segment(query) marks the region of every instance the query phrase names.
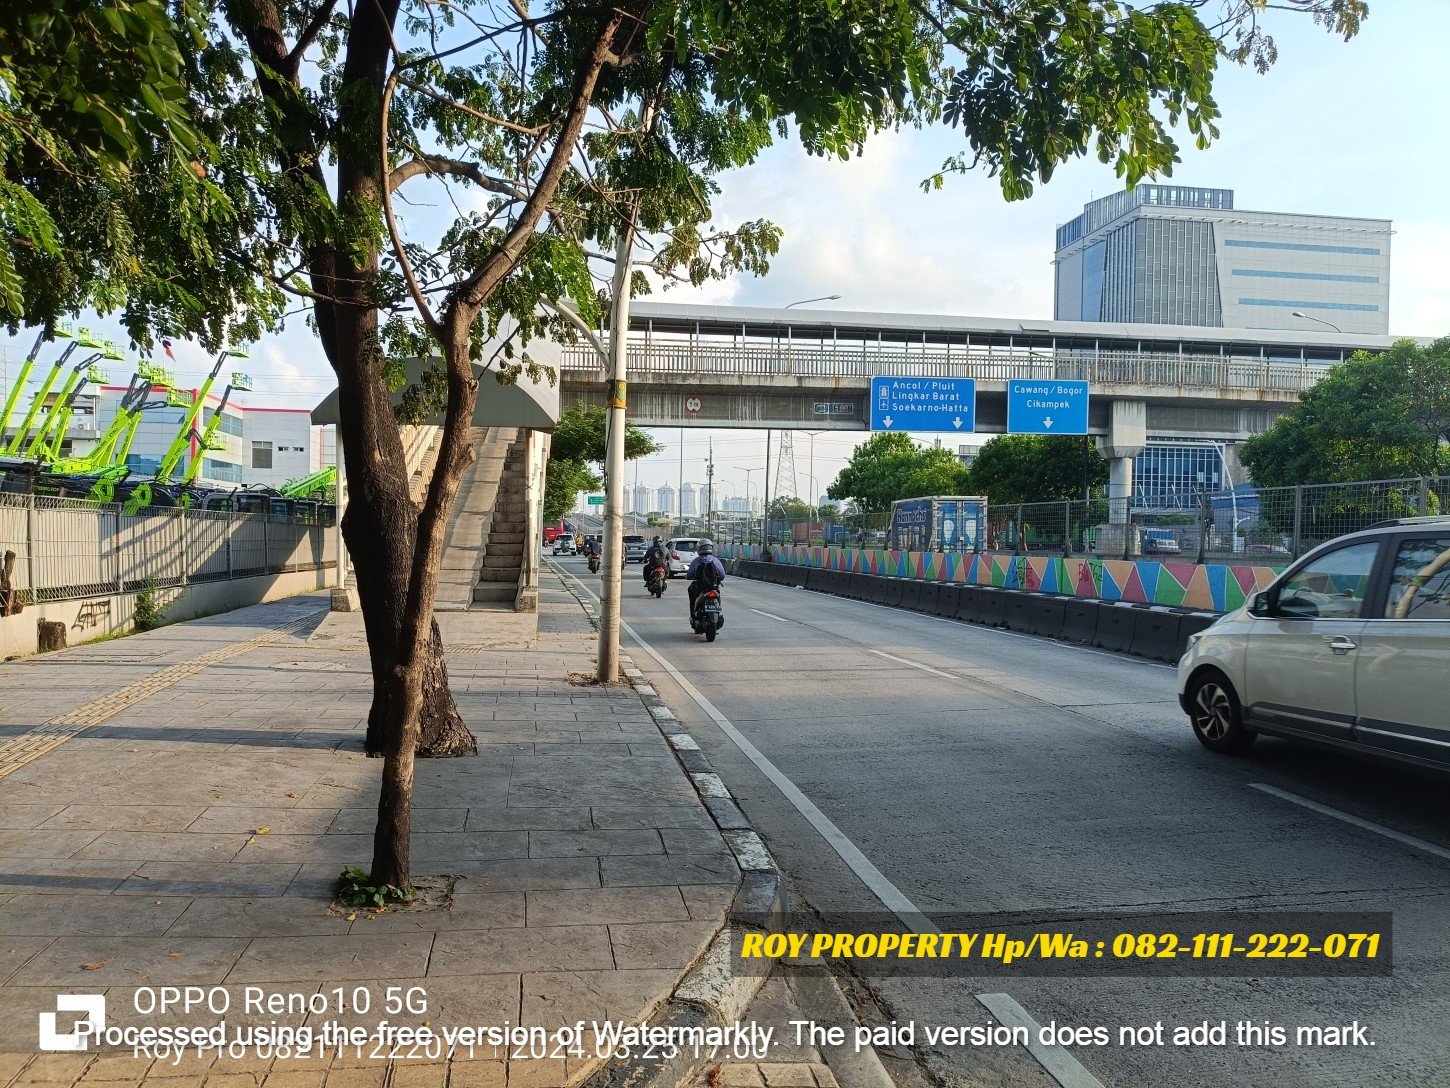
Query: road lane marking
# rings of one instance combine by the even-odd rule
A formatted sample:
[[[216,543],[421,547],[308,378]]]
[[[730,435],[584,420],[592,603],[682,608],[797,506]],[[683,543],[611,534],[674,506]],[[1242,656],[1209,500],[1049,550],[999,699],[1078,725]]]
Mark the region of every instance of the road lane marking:
[[[748,610],[762,616],[782,622],[792,622],[786,618],[759,609],[749,608]]]
[[[872,648],[867,648],[867,652],[875,655],[934,675],[952,680],[962,679],[946,672]]]
[[[1005,993],[975,994],[977,1000],[1003,1024],[1009,1027],[1021,1027],[1027,1030],[1029,1038],[1026,1048],[1032,1056],[1062,1088],[1103,1088],[1102,1084],[1064,1048],[1058,1045],[1040,1043],[1038,1034],[1042,1027],[1018,1002]]]
[[[923,912],[881,872],[825,814],[701,692],[671,663],[657,651],[621,617],[620,627],[668,673],[755,766],[771,781],[877,898],[912,932],[935,933],[940,931],[926,919]],[[579,582],[581,590],[597,601],[597,597]]]
[[[1250,787],[1329,817],[1374,833],[1443,859],[1450,860],[1450,850],[1421,839],[1388,828],[1264,783],[1248,783]]]
[[[900,920],[907,930],[918,933],[940,933],[939,929],[898,889],[804,793],[734,726],[694,684],[646,641],[621,616],[620,627],[664,669],[803,816],[877,898]],[[1040,1044],[1036,1035],[1040,1027],[1013,998],[1005,994],[977,995],[977,999],[1003,1023],[1027,1027],[1029,1035],[1028,1052],[1063,1088],[1104,1088],[1064,1047]],[[574,575],[568,574],[582,592],[599,603],[599,599]],[[884,657],[933,672],[938,671],[883,653]],[[565,573],[555,565],[562,578]]]

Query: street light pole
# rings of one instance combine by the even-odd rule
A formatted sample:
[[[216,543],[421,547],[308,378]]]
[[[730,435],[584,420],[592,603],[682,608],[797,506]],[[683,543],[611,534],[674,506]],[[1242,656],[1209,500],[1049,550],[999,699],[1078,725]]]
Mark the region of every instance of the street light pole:
[[[832,301],[841,299],[843,297],[838,294],[830,294],[830,295],[798,300],[788,304],[782,308],[787,309],[813,302],[822,301]]]
[[[1331,328],[1337,333],[1342,333],[1342,330],[1335,324],[1326,320],[1298,311],[1293,311],[1290,316],[1311,321],[1326,325]]]

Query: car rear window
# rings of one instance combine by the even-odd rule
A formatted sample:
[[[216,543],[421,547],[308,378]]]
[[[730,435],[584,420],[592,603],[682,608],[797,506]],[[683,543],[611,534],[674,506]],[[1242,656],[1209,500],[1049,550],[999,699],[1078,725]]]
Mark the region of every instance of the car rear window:
[[[672,542],[674,547],[678,550],[685,550],[694,551],[698,549],[698,540],[694,539],[680,539]]]
[[[645,538],[641,535],[624,535],[622,539],[624,543],[643,543]]]

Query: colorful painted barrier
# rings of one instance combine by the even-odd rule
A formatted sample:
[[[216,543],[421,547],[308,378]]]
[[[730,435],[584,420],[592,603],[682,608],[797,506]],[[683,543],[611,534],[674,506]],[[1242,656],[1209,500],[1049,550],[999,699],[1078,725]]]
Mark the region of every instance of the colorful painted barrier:
[[[773,562],[841,571],[1073,595],[1084,598],[1152,604],[1228,612],[1241,606],[1249,594],[1266,587],[1284,568],[1228,563],[1196,563],[1165,560],[1115,560],[1092,557],[1070,558],[993,553],[907,552],[887,549],[809,546],[773,547]],[[751,545],[734,545],[724,551],[736,559],[760,560],[762,548]]]

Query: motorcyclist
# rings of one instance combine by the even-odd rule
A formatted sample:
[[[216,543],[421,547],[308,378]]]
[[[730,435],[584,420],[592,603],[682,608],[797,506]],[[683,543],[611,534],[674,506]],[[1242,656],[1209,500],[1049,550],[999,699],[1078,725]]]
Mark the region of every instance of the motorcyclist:
[[[657,569],[663,569],[667,577],[668,573],[669,556],[660,536],[657,535],[653,537],[652,543],[645,556],[643,566],[643,580],[647,587],[650,580],[652,572]]]
[[[696,556],[692,561],[687,572],[691,623],[693,628],[696,602],[700,594],[711,588],[718,588],[724,581],[726,574],[724,566],[714,554],[713,542],[706,540],[700,540]]]

